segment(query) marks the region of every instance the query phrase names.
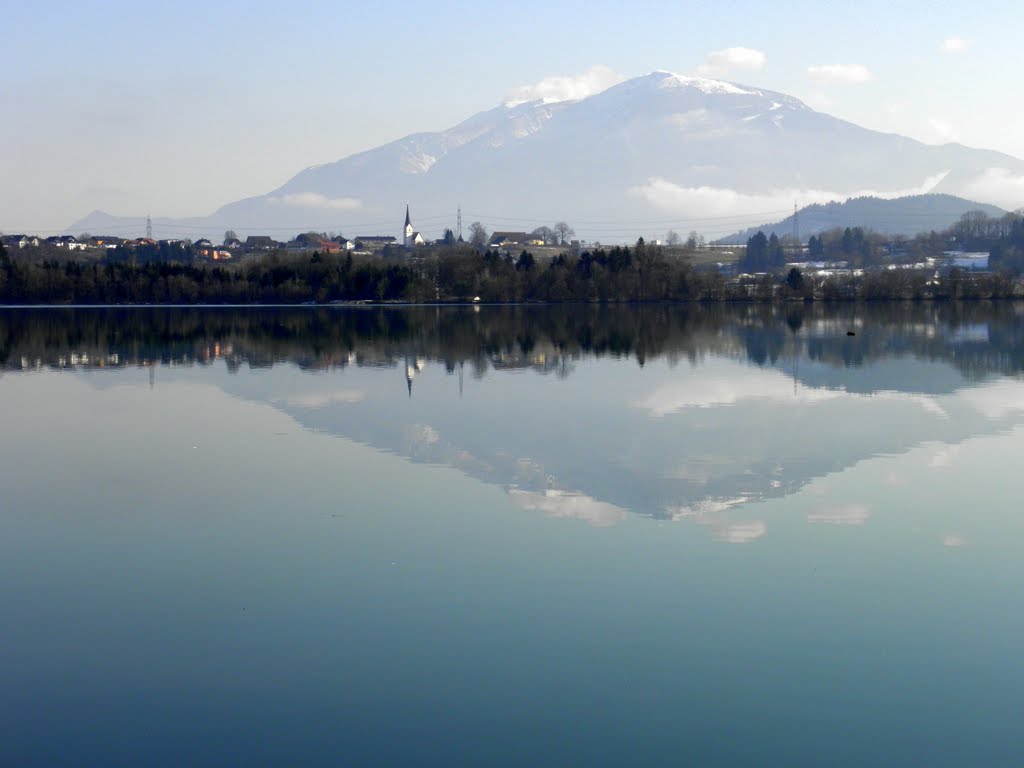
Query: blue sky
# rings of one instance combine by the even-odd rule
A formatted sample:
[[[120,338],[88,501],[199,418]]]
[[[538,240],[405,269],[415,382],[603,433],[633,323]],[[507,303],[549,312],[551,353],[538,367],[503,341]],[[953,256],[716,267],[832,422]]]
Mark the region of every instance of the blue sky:
[[[829,2],[759,3],[547,2],[289,2],[42,2],[5,7],[4,63],[0,83],[5,115],[0,124],[0,231],[53,231],[96,208],[123,215],[202,215],[231,200],[268,192],[306,166],[334,160],[414,132],[442,129],[498,104],[518,88],[556,76],[580,75],[596,65],[625,78],[662,68],[684,73],[704,70],[730,80],[789,93],[816,108],[872,128],[903,133],[931,143],[953,140],[1024,156],[1024,105],[1018,87],[1024,56],[1016,42],[1024,13],[1015,2]],[[709,55],[737,48],[747,49],[747,55]]]

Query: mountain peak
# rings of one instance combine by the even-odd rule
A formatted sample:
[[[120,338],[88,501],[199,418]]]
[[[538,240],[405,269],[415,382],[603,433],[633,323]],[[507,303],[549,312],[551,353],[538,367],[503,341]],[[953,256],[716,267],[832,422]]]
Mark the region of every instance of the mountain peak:
[[[581,237],[630,240],[639,234],[658,236],[673,223],[715,236],[758,221],[786,216],[795,199],[805,203],[869,196],[889,198],[928,192],[944,192],[1015,208],[1020,205],[1017,180],[1024,177],[1024,162],[1008,156],[950,145],[935,148],[895,135],[875,132],[817,111],[783,93],[707,77],[661,70],[603,87],[618,76],[600,70],[585,83],[555,81],[521,90],[519,106],[496,106],[444,131],[415,134],[336,162],[305,170],[268,194],[231,203],[203,222],[202,235],[232,229],[260,234],[264,228],[293,228],[297,231],[339,229],[357,234],[374,233],[390,220],[399,231],[402,199],[411,202],[422,222],[442,230],[462,203],[471,216],[492,227],[557,219],[575,222]],[[138,217],[123,226],[138,228]]]
[[[705,77],[684,75],[665,70],[656,70],[645,77],[655,82],[662,88],[692,88],[708,94],[754,95],[760,95],[759,91],[747,89],[734,83]]]

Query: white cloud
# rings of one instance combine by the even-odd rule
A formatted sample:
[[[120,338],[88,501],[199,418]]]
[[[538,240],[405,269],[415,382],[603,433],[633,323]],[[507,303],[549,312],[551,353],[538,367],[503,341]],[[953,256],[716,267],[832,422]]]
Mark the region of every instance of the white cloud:
[[[699,187],[685,187],[660,177],[651,177],[646,184],[632,187],[626,190],[627,195],[644,199],[657,208],[668,213],[685,215],[690,218],[740,216],[758,214],[762,219],[765,212],[776,211],[781,213],[791,210],[793,200],[797,199],[806,204],[845,200],[852,197],[871,196],[887,199],[927,193],[946,176],[948,171],[925,178],[917,187],[894,190],[852,190],[842,191],[787,188],[756,194],[748,194],[727,188],[703,186]],[[725,229],[732,231],[736,229],[736,222],[729,222]]]
[[[1018,416],[1024,409],[1024,384],[1014,380],[999,380],[991,384],[970,389],[963,393],[962,398],[976,410],[990,420],[1001,420],[1011,416]]]
[[[943,546],[952,548],[965,546],[967,542],[963,537],[956,535],[945,535],[942,540]]]
[[[740,401],[760,399],[777,402],[810,403],[844,397],[842,390],[835,390],[801,387],[794,393],[792,380],[777,371],[764,371],[737,366],[735,373],[722,375],[689,377],[661,386],[642,400],[631,403],[632,407],[648,411],[650,417],[659,418],[690,408],[710,408],[734,405]]]
[[[353,197],[330,198],[322,194],[313,192],[287,194],[279,197],[268,197],[268,203],[293,207],[339,210],[355,210],[361,208],[362,201]]]
[[[518,87],[506,96],[505,104],[510,107],[527,102],[540,100],[544,103],[552,103],[582,99],[600,92],[625,80],[624,76],[603,65],[595,65],[585,72],[577,75],[557,75],[547,77],[535,84]]]
[[[1024,175],[1017,175],[1004,168],[988,168],[980,175],[970,181],[963,189],[962,196],[970,199],[993,204],[1012,210],[1020,208],[1024,203]]]
[[[829,507],[807,514],[807,522],[814,524],[823,524],[847,526],[856,526],[863,525],[870,516],[870,509],[865,505],[856,503],[848,504]]]
[[[551,517],[576,519],[584,521],[595,527],[606,527],[614,525],[626,519],[628,511],[611,503],[603,502],[583,494],[553,489],[549,489],[542,492],[535,492],[512,488],[509,493],[515,503],[523,509],[538,510]]]
[[[766,524],[761,520],[753,520],[734,522],[729,520],[727,516],[729,510],[750,501],[750,497],[737,497],[720,499],[706,499],[689,506],[675,506],[667,509],[673,520],[689,520],[707,528],[715,539],[733,544],[744,544],[749,543],[763,536],[767,530]]]
[[[286,399],[285,404],[290,407],[307,408],[311,409],[322,408],[332,404],[344,403],[349,404],[361,402],[365,397],[365,393],[358,390],[343,389],[329,392],[317,392],[293,396]]]
[[[810,77],[815,80],[828,83],[857,84],[866,82],[871,79],[871,72],[864,65],[833,64],[829,65],[819,65],[808,67],[807,72]]]
[[[843,389],[831,389],[820,387],[798,386],[794,392],[793,380],[786,374],[776,369],[755,369],[739,363],[733,363],[723,372],[710,372],[703,376],[683,378],[657,388],[645,398],[630,403],[631,407],[646,410],[652,418],[660,418],[690,408],[709,408],[731,406],[747,400],[765,400],[779,403],[804,405],[844,398],[849,398],[858,402],[882,401],[912,404],[939,418],[948,418],[948,414],[938,401],[929,396],[885,390],[865,394],[850,393]]]
[[[721,50],[715,51],[709,54],[705,63],[699,66],[697,70],[699,74],[707,76],[723,76],[734,70],[750,70],[757,71],[762,69],[766,61],[766,56],[762,51],[744,47],[731,47]]]
[[[960,38],[952,37],[944,40],[941,46],[942,52],[948,54],[958,54],[967,50],[970,46],[970,42]]]
[[[857,395],[877,400],[903,402],[918,406],[928,413],[941,419],[948,419],[949,415],[943,406],[934,398],[930,396],[889,390],[884,390],[864,395]]]
[[[712,528],[712,535],[718,540],[733,544],[744,544],[752,542],[762,537],[768,529],[762,520],[754,520],[744,522],[730,523]]]
[[[936,451],[929,460],[929,466],[933,468],[946,468],[952,466],[960,451],[960,446],[954,444],[940,445]]]
[[[943,143],[954,142],[958,141],[959,137],[958,133],[952,124],[941,118],[932,116],[927,119],[928,125],[933,136]]]

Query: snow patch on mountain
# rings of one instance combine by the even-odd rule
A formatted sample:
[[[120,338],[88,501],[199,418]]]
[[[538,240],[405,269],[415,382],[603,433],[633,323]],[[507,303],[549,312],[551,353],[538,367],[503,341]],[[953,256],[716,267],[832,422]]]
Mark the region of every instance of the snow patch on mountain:
[[[550,120],[552,113],[550,109],[537,109],[528,114],[515,118],[512,123],[512,133],[515,138],[525,138],[539,132],[547,121]]]
[[[679,112],[668,115],[664,120],[690,140],[716,138],[722,138],[738,132],[735,124],[721,119],[718,115],[704,108],[698,108],[683,112]],[[743,118],[747,120],[754,118]]]
[[[412,174],[416,174],[425,173],[438,162],[436,157],[425,152],[417,152],[419,153],[404,154],[400,162],[400,169],[403,173]]]
[[[659,84],[659,88],[693,88],[707,94],[756,95],[761,95],[760,91],[744,89],[735,84],[710,78],[682,75],[663,70],[659,70],[653,74],[662,76]]]

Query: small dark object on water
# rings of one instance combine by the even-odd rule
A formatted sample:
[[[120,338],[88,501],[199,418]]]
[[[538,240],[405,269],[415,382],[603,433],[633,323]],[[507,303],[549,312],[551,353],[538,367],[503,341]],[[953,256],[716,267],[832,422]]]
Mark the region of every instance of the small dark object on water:
[[[847,331],[847,336],[854,336],[856,335],[854,331]]]

